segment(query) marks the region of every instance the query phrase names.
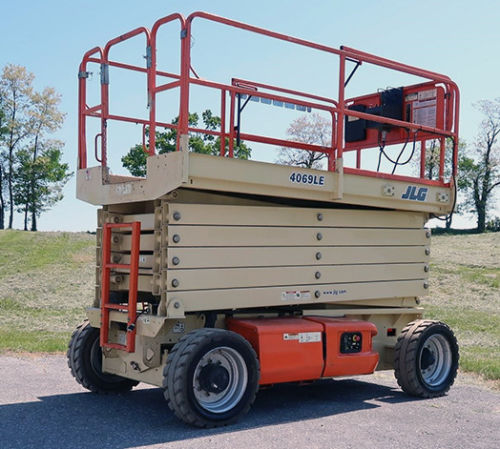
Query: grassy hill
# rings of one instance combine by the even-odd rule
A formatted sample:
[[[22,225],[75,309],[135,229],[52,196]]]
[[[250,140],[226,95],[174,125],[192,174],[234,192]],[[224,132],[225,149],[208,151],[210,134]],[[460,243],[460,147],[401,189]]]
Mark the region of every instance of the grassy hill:
[[[0,231],[0,351],[56,352],[65,350],[72,330],[85,317],[84,308],[92,302],[95,282],[95,236],[81,233],[34,233],[18,231]],[[433,238],[430,295],[421,299],[426,311],[426,316],[447,322],[455,331],[461,347],[461,369],[474,372],[494,381],[500,388],[500,234],[437,236]]]

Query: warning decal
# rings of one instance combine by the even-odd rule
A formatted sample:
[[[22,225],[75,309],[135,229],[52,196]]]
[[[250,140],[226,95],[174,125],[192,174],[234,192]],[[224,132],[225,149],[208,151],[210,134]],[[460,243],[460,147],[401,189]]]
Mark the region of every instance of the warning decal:
[[[291,301],[310,300],[311,298],[311,292],[309,291],[287,291],[281,293],[281,297],[283,301]]]
[[[436,117],[437,107],[436,100],[426,100],[424,101],[415,101],[413,104],[413,123],[431,127],[436,127]]]
[[[284,333],[283,336],[283,340],[287,341],[294,340],[298,341],[300,343],[308,343],[321,342],[321,332],[305,332],[301,333],[297,333],[293,334],[289,333]]]

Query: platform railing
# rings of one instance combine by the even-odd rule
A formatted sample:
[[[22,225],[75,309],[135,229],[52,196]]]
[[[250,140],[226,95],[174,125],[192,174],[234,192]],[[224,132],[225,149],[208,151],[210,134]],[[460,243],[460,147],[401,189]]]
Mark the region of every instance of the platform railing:
[[[157,128],[177,129],[177,149],[180,149],[181,137],[194,132],[220,137],[220,155],[233,157],[236,138],[267,144],[299,148],[305,151],[319,151],[328,154],[328,170],[394,178],[399,178],[397,174],[384,174],[360,169],[361,154],[366,148],[356,148],[356,168],[344,169],[340,162],[346,149],[344,138],[344,123],[347,116],[367,120],[388,126],[398,127],[414,133],[425,133],[440,141],[439,183],[444,184],[446,139],[452,139],[452,177],[456,174],[458,151],[459,92],[457,86],[449,77],[433,72],[393,61],[344,46],[338,49],[282,34],[203,12],[196,12],[185,18],[179,14],[172,14],[157,21],[150,30],[141,27],[109,41],[103,49],[96,47],[85,54],[80,66],[79,83],[79,168],[87,167],[86,128],[87,117],[100,118],[101,129],[95,140],[96,159],[105,167],[107,166],[107,121],[112,120],[141,124],[143,128],[144,149],[150,156],[155,154]],[[191,38],[195,19],[208,21],[262,35],[275,39],[325,52],[338,58],[339,64],[337,99],[329,99],[306,93],[250,81],[237,80],[231,84],[218,83],[200,78],[193,70],[191,62]],[[348,109],[345,94],[347,60],[359,64],[370,64],[427,79],[430,84],[440,83],[445,91],[445,120],[443,128],[437,128]],[[305,107],[328,113],[332,119],[332,139],[330,147],[311,145],[257,134],[243,133],[235,130],[237,99],[239,95],[250,95],[255,88],[259,92],[254,94],[272,101],[290,102]],[[109,82],[108,71],[110,66],[145,73],[147,77],[149,119],[109,114]],[[202,86],[220,91],[220,111],[221,123],[220,130],[208,130],[189,126],[189,105],[192,85]],[[157,50],[158,32],[161,27],[172,22],[179,22],[181,59],[179,73],[169,73],[157,70]],[[116,45],[139,35],[144,35],[146,42],[146,68],[114,61],[109,58],[110,49]],[[157,94],[179,87],[179,119],[177,124],[157,121],[156,110]],[[86,103],[87,66],[90,62],[101,65],[101,103],[90,107]],[[425,143],[427,139],[422,139],[420,154],[420,179],[425,177]],[[227,117],[227,96],[229,96],[229,121]],[[96,143],[100,139],[101,145],[100,157]],[[149,145],[146,144],[146,129],[148,129]],[[158,83],[159,77],[168,81]],[[229,146],[226,154],[226,138]]]

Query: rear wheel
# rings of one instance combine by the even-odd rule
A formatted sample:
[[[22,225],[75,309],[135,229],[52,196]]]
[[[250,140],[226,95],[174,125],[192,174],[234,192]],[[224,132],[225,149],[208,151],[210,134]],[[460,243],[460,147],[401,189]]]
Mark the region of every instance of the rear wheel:
[[[259,366],[255,352],[247,341],[238,334],[226,330],[205,328],[193,331],[182,338],[174,347],[168,356],[164,372],[164,382],[165,396],[171,409],[177,417],[189,424],[201,427],[212,427],[231,424],[248,411],[255,398],[258,387],[259,373]]]
[[[97,393],[120,393],[128,391],[138,384],[138,382],[102,372],[102,352],[99,339],[100,335],[99,329],[92,327],[86,319],[73,333],[69,344],[67,353],[68,365],[77,382],[87,389]]]
[[[454,382],[458,369],[459,353],[457,341],[451,329],[445,324],[439,321],[423,320],[418,320],[407,325],[403,330],[397,342],[395,349],[395,375],[399,384],[404,391],[411,395],[427,398],[441,396],[445,394]]]

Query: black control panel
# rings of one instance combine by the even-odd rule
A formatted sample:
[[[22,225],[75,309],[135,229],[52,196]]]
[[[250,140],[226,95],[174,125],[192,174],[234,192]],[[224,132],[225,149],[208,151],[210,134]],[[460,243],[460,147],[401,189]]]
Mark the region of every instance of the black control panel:
[[[404,120],[404,115],[403,106],[404,102],[403,87],[395,88],[385,90],[379,93],[379,105],[370,107],[368,105],[360,104],[351,105],[348,109],[355,111],[398,120]],[[384,124],[374,121],[362,119],[352,116],[347,116],[345,123],[345,140],[347,143],[351,142],[364,141],[367,137],[366,130],[369,128],[388,131],[394,127],[392,125]]]
[[[362,344],[362,332],[346,332],[341,335],[340,344],[340,352],[344,354],[357,353],[361,352]]]

